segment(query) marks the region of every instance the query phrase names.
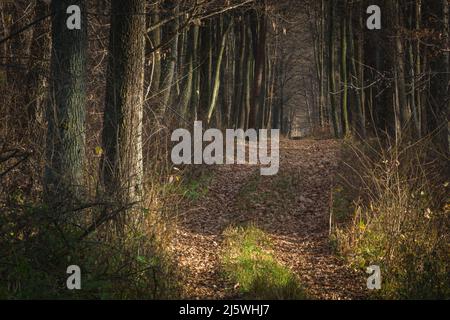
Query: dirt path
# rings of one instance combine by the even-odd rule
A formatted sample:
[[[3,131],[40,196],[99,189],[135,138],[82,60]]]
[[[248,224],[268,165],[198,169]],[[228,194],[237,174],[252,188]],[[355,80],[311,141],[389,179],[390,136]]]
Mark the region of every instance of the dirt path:
[[[225,282],[220,272],[219,257],[223,230],[230,225],[238,225],[252,222],[269,234],[273,241],[276,258],[298,275],[310,295],[318,299],[357,299],[365,296],[365,279],[346,267],[333,253],[328,240],[330,195],[332,182],[337,166],[339,143],[332,140],[282,140],[280,148],[280,170],[277,175],[270,177],[261,177],[257,166],[217,166],[214,170],[214,176],[206,196],[199,201],[204,207],[196,205],[185,212],[181,219],[174,246],[180,266],[186,271],[186,290],[190,299],[217,299],[233,297],[233,284]]]

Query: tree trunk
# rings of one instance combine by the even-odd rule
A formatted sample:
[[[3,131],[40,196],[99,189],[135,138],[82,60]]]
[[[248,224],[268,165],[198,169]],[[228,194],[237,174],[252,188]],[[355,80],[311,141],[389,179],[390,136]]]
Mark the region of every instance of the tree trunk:
[[[335,34],[335,17],[334,8],[335,2],[334,0],[330,0],[328,6],[329,4],[329,13],[328,46],[328,69],[329,83],[331,115],[333,128],[335,137],[339,137],[340,133],[338,119],[336,96],[335,62],[334,42]]]
[[[264,95],[265,71],[266,51],[267,18],[265,12],[265,5],[264,3],[262,9],[264,12],[260,13],[258,18],[256,12],[252,13],[252,36],[254,45],[253,47],[255,63],[254,68],[254,81],[252,91],[251,105],[249,117],[249,128],[259,129],[261,126],[261,117],[263,110],[263,106],[265,98]]]
[[[349,135],[351,134],[349,118],[348,101],[348,81],[347,58],[347,20],[346,13],[344,13],[344,17],[341,21],[341,76],[343,88],[342,89],[343,91],[341,95],[341,110],[343,125],[342,124],[343,130],[343,135]],[[347,1],[344,1],[343,5],[346,10]]]
[[[449,40],[449,5],[447,0],[436,0],[427,2],[429,16],[431,21],[430,26],[436,37],[437,37],[435,51],[433,56],[430,60],[431,75],[430,84],[430,108],[428,108],[428,125],[430,129],[434,134],[434,141],[442,153],[448,155],[450,151],[449,148],[448,126],[450,98],[449,91],[449,64],[449,53],[446,46]]]
[[[87,17],[86,4],[84,0],[63,0],[51,2],[51,9],[54,13],[52,20],[52,40],[51,75],[51,96],[46,115],[48,126],[46,153],[47,159],[45,171],[44,183],[47,201],[51,202],[63,200],[65,196],[80,196],[84,185],[83,168],[85,157],[85,138],[86,68],[87,33]],[[67,17],[66,10],[71,5],[78,5],[81,10],[81,30],[69,30],[66,25]]]
[[[208,123],[210,123],[212,115],[215,110],[220,86],[220,78],[221,68],[224,52],[226,46],[226,42],[228,33],[231,29],[232,23],[229,23],[227,30],[223,33],[221,42],[218,54],[214,73],[213,86],[211,101],[209,105],[208,117],[207,118]]]
[[[160,89],[161,75],[161,49],[159,49],[154,52],[155,58],[155,62],[151,86],[151,91],[152,97],[156,95]],[[152,43],[153,48],[159,47],[161,43],[161,28],[158,27],[153,30],[150,35]],[[154,25],[158,24],[160,21],[160,16],[159,1],[157,1],[151,9],[152,10],[151,15],[151,24]]]
[[[187,67],[187,75],[185,75],[183,94],[182,101],[182,113],[185,117],[188,113],[190,103],[193,97],[192,92],[193,92],[194,70],[194,57],[196,50],[196,45],[198,37],[198,32],[199,28],[198,25],[193,25],[188,32],[187,42],[188,40],[187,49],[187,57],[186,61]]]
[[[161,90],[163,90],[162,95],[161,104],[162,102],[162,112],[164,113],[171,100],[172,89],[174,81],[178,54],[178,48],[179,38],[178,34],[179,22],[179,17],[173,19],[165,29],[164,27],[164,33],[163,42],[171,38],[171,44],[169,50],[165,59],[163,76],[162,81],[162,86]],[[179,8],[177,1],[169,0],[165,0],[163,8],[172,14],[177,17]]]
[[[48,24],[44,21],[36,26],[33,33],[33,39],[30,51],[31,55],[31,59],[29,69],[27,76],[27,92],[25,93],[26,97],[28,125],[29,127],[35,124],[44,124],[45,103],[49,76],[48,71],[48,65],[47,61],[51,58],[51,40],[47,33],[50,29]],[[49,13],[49,8],[47,4],[42,1],[35,1],[35,20],[45,16]]]
[[[142,119],[143,113],[144,56],[145,17],[142,13],[145,9],[145,2],[141,0],[112,0],[112,11],[108,71],[106,90],[106,102],[104,116],[103,140],[104,154],[102,161],[102,169],[103,179],[107,192],[113,195],[123,204],[130,204],[141,200],[143,193]]]

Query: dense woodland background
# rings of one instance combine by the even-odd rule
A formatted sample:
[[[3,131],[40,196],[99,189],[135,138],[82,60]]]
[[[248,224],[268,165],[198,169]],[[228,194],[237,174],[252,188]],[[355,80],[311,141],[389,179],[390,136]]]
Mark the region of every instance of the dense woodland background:
[[[207,199],[199,199],[198,185],[204,185],[205,167],[174,168],[170,160],[170,133],[176,128],[192,129],[194,120],[202,120],[205,126],[219,128],[280,129],[284,139],[338,139],[340,171],[330,191],[330,215],[329,246],[352,268],[363,274],[368,264],[384,264],[386,286],[374,296],[384,298],[449,298],[448,237],[448,181],[450,80],[449,1],[333,0],[306,1],[238,0],[72,0],[48,1],[0,1],[0,298],[193,298],[182,284],[185,276],[168,248],[177,229],[179,214]],[[275,281],[276,290],[260,293],[262,286],[253,286],[252,298],[303,298],[308,296]],[[81,265],[87,274],[82,291],[68,291],[65,287],[66,267],[71,264]],[[368,6],[377,4],[381,9],[382,29],[370,31],[366,26]],[[82,30],[68,30],[66,8],[78,4],[82,14]],[[238,242],[261,234],[249,228]],[[245,297],[246,292],[235,286],[230,297]],[[229,262],[225,268],[232,275],[238,273]],[[287,274],[290,282],[302,276]],[[267,277],[254,270],[257,279]]]

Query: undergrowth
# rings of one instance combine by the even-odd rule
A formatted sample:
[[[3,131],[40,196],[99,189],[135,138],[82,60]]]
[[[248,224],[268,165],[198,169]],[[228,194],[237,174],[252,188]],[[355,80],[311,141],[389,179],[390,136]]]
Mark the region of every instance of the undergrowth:
[[[178,285],[176,272],[172,265],[170,255],[164,249],[165,242],[162,228],[166,228],[155,213],[143,208],[136,209],[135,213],[143,217],[138,227],[127,227],[117,233],[115,222],[110,221],[89,232],[85,225],[78,223],[66,223],[73,220],[74,212],[55,211],[44,205],[25,204],[12,207],[1,207],[0,219],[0,299],[161,299],[178,297],[180,289]],[[69,274],[65,273],[70,265],[78,265],[81,270],[81,290],[69,290],[65,284]],[[78,220],[90,220],[87,216],[99,214],[96,207],[76,213]]]
[[[192,170],[182,182],[179,186],[180,188],[180,192],[185,199],[194,202],[198,201],[204,197],[208,194],[209,189],[208,189],[211,183],[213,178],[213,174],[211,171],[201,170]]]
[[[0,299],[159,299],[178,298],[182,293],[177,269],[171,254],[167,249],[174,227],[173,219],[180,197],[171,189],[171,185],[161,180],[159,175],[149,175],[146,181],[146,198],[129,212],[117,203],[104,197],[92,187],[83,199],[74,201],[68,198],[64,202],[50,206],[44,203],[40,197],[40,187],[37,182],[30,191],[25,189],[27,177],[14,171],[11,175],[3,178],[0,189]],[[68,290],[66,283],[68,277],[67,268],[72,265],[79,266],[81,271],[81,290]],[[95,174],[91,173],[90,180],[93,187],[98,183]],[[23,164],[21,170],[28,169],[27,164]]]
[[[383,145],[377,141],[363,144],[352,142],[344,147],[344,161],[341,166],[343,172],[333,192],[333,206],[332,210],[334,225],[332,240],[340,254],[355,268],[364,270],[371,265],[379,265],[382,273],[382,288],[374,293],[374,297],[389,299],[450,299],[450,270],[448,261],[449,253],[449,219],[450,207],[447,159],[440,160],[428,146],[432,145],[427,138],[414,144],[399,144]]]

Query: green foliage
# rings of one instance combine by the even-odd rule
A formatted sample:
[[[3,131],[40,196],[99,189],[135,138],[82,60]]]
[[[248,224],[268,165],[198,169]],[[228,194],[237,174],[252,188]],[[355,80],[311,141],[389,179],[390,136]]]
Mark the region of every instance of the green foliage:
[[[353,159],[354,168],[353,172],[357,172],[358,179],[347,173],[345,178],[352,183],[343,185],[343,189],[334,196],[333,208],[342,208],[352,220],[345,224],[336,225],[332,239],[333,243],[353,267],[364,270],[370,265],[379,265],[382,270],[382,286],[380,291],[375,293],[376,297],[390,299],[450,299],[450,270],[448,262],[449,253],[449,213],[448,184],[442,174],[438,176],[435,172],[442,172],[439,167],[428,167],[424,165],[428,152],[417,147],[400,150],[396,146],[387,151],[383,150],[378,153],[376,147],[372,147],[370,157],[367,150],[355,149],[358,161]],[[341,194],[352,195],[354,199],[362,196],[354,193],[354,186],[360,183],[366,187],[366,200],[355,203],[347,209],[348,202],[344,202]]]
[[[255,227],[246,227],[230,228],[225,231],[226,243],[222,259],[223,267],[226,275],[229,279],[237,284],[244,298],[253,299],[306,299],[305,292],[296,276],[288,269],[277,262],[270,250],[270,239],[263,231]]]
[[[197,177],[190,177],[180,185],[182,195],[187,199],[191,201],[197,201],[201,199],[208,194],[210,184],[213,178],[212,173],[208,172],[203,172]]]
[[[82,238],[83,231],[67,222],[73,213],[53,212],[44,205],[32,206],[28,205],[9,209],[0,210],[0,280],[0,298],[5,299],[142,299],[173,298],[179,295],[177,277],[170,264],[167,256],[158,244],[155,236],[149,232],[138,231],[130,229],[124,235],[118,236],[103,227]],[[69,265],[79,265],[82,276],[82,290],[68,290],[66,286],[67,275],[66,270]],[[83,216],[77,216],[81,221]]]
[[[332,200],[333,198],[332,206],[332,213],[333,217],[337,223],[343,222],[350,217],[354,209],[353,202],[351,197],[352,196],[348,194],[348,190],[340,186],[336,186],[332,191]]]

